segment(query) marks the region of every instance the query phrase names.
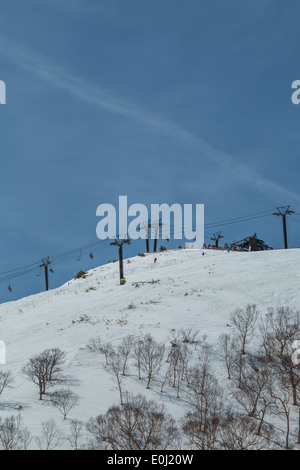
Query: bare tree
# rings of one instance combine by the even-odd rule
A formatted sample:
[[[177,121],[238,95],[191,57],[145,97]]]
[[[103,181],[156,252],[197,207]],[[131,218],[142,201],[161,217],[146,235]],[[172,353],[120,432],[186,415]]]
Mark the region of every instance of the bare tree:
[[[289,438],[290,434],[290,419],[291,403],[290,405],[291,397],[291,391],[289,387],[285,387],[284,384],[277,384],[279,383],[274,381],[268,385],[268,389],[270,396],[273,400],[276,409],[273,409],[273,413],[278,415],[283,414],[285,418],[286,422],[285,444],[285,448],[288,449],[290,448]]]
[[[63,433],[59,429],[53,419],[51,419],[42,423],[42,429],[41,436],[36,438],[37,445],[40,450],[47,450],[47,451],[55,449],[61,445],[64,439]]]
[[[61,370],[60,366],[65,362],[66,353],[60,349],[58,348],[52,348],[54,349],[47,350],[43,353],[45,353],[45,360],[47,357],[48,365],[49,363],[48,370],[49,376],[48,380],[50,383],[58,380]]]
[[[230,380],[231,378],[231,370],[234,360],[236,356],[236,347],[234,341],[230,335],[222,333],[219,338],[218,342],[222,357],[225,361],[226,366],[227,370],[228,379]]]
[[[186,413],[181,423],[182,429],[190,445],[194,448],[204,450],[212,450],[216,447],[223,410],[222,390],[212,372],[211,352],[205,347],[199,358],[199,365],[190,369],[188,381],[190,390],[189,396],[194,411]]]
[[[232,323],[236,329],[236,336],[240,346],[241,350],[241,354],[245,354],[247,344],[250,342],[254,334],[255,329],[255,325],[258,318],[258,313],[255,305],[248,304],[245,309],[238,309],[232,313],[230,319]]]
[[[240,386],[236,390],[232,385],[231,390],[233,396],[248,414],[249,417],[253,417],[259,420],[258,430],[256,431],[259,436],[261,433],[267,409],[271,406],[272,402],[267,388],[273,383],[273,371],[266,361],[261,359],[262,360],[252,360],[250,364],[245,364],[241,374]]]
[[[141,380],[141,369],[142,353],[141,355],[143,340],[140,338],[139,338],[135,341],[134,345],[134,349],[135,365],[137,367],[138,371],[138,379]]]
[[[272,365],[274,371],[281,383],[284,387],[289,386],[292,393],[293,404],[298,406],[298,397],[300,385],[300,370],[299,365],[294,363],[292,359],[293,351],[292,345],[295,340],[299,339],[300,331],[300,315],[289,308],[281,307],[276,310],[270,309],[264,321],[261,325],[262,346],[268,359]]]
[[[31,381],[39,387],[39,397],[42,401],[43,396],[46,392],[47,387],[52,386],[59,379],[61,370],[60,367],[64,362],[65,358],[65,353],[59,349],[49,349],[38,355],[33,356],[22,370],[22,371],[27,377],[27,379]]]
[[[109,366],[116,379],[120,397],[120,404],[123,405],[123,399],[122,386],[122,381],[124,377],[123,372],[123,368],[122,361],[119,355],[118,354],[114,354],[113,356],[112,354],[110,361]]]
[[[76,420],[71,420],[70,425],[70,433],[66,438],[74,450],[78,450],[83,447],[80,443],[80,439],[82,434],[82,432],[84,429],[84,425],[82,421]]]
[[[177,398],[179,398],[180,388],[181,383],[186,376],[188,369],[188,365],[190,354],[187,345],[178,343],[177,345],[171,346],[168,355],[168,366],[161,388],[161,394],[167,380],[169,380],[169,386],[172,385],[172,387],[177,389]]]
[[[105,355],[106,366],[108,366],[109,362],[109,358],[114,354],[114,350],[111,344],[112,343],[107,342],[103,343],[99,337],[94,337],[96,338],[91,338],[87,346],[87,348],[93,352],[98,352]]]
[[[90,339],[88,344],[87,345],[87,349],[88,349],[93,352],[98,352],[102,353],[103,352],[102,348],[103,344],[100,337],[98,336],[99,337],[94,337]]]
[[[256,432],[256,424],[251,418],[237,413],[228,413],[224,416],[220,432],[221,449],[228,450],[258,450],[267,449],[270,444],[270,438],[272,435],[272,428],[268,426],[264,425],[263,434],[258,435]]]
[[[167,354],[166,362],[169,363],[169,360],[173,352],[173,348],[176,348],[180,346],[180,341],[179,336],[175,336],[175,331],[172,330],[172,338],[170,341],[170,345],[169,350]]]
[[[26,428],[24,428],[22,423],[22,419],[20,415],[16,416],[12,415],[2,420],[0,417],[0,443],[2,450],[27,450],[30,443],[31,439],[29,432]]]
[[[106,366],[110,365],[109,364],[109,361],[111,357],[115,354],[115,352],[111,343],[107,342],[105,343],[103,343],[102,348],[103,353],[105,357],[106,362]]]
[[[119,345],[118,350],[119,358],[122,359],[123,365],[122,371],[122,375],[126,376],[127,364],[128,360],[132,353],[134,346],[134,339],[132,335],[127,335],[123,340],[121,344]]]
[[[154,374],[158,372],[161,367],[164,355],[165,347],[154,340],[150,334],[149,334],[144,337],[143,343],[141,345],[141,369],[146,373],[147,377],[147,389],[151,388],[150,387],[150,383],[152,379]]]
[[[233,365],[231,368],[231,377],[236,384],[238,388],[242,388],[243,378],[243,373],[244,369],[246,366],[246,357],[247,356],[243,355],[242,351],[238,346],[235,350],[236,354],[233,361]]]
[[[165,385],[167,381],[169,382],[169,386],[170,386],[172,378],[172,364],[169,363],[167,368],[161,385],[161,389],[160,392],[163,393]]]
[[[264,349],[266,356],[271,359],[276,358],[280,358],[286,354],[287,349],[294,341],[299,339],[300,323],[300,316],[299,312],[295,312],[288,307],[279,307],[276,309],[269,309],[264,321],[262,321],[260,326],[262,341],[262,346]]]
[[[2,394],[5,388],[9,387],[12,382],[13,384],[14,379],[13,375],[11,371],[0,371],[0,395]]]
[[[181,356],[181,345],[177,345],[176,347],[172,347],[169,355],[168,355],[170,367],[170,369],[172,376],[172,385],[175,389],[177,376],[180,378],[180,374],[181,372],[180,368]]]
[[[28,429],[27,428],[23,428],[21,432],[22,434],[22,439],[21,437],[22,445],[22,449],[25,450],[29,450],[29,446],[32,440],[32,438]]]
[[[178,439],[178,431],[174,420],[166,411],[164,405],[159,404],[151,400],[147,401],[142,395],[133,396],[129,395],[124,406],[114,406],[109,409],[106,414],[90,420],[87,425],[87,429],[92,437],[90,444],[91,449],[133,450],[163,450],[172,448]]]
[[[198,347],[199,343],[204,342],[206,338],[206,335],[203,335],[201,339],[199,336],[199,330],[196,330],[192,328],[181,328],[179,332],[179,336],[180,340],[184,343],[189,343],[187,344],[195,345],[195,350],[197,350],[197,345]]]
[[[218,445],[218,439],[219,431],[222,415],[217,413],[209,413],[210,407],[205,407],[207,414],[205,417],[205,422],[202,420],[203,416],[199,414],[199,410],[191,412],[190,411],[185,414],[181,421],[181,425],[184,437],[187,439],[188,447],[189,449],[206,450],[215,450]]]
[[[77,405],[79,401],[79,397],[75,394],[69,389],[61,389],[51,394],[50,399],[52,405],[59,410],[59,412],[63,415],[63,419],[66,419],[70,411]]]

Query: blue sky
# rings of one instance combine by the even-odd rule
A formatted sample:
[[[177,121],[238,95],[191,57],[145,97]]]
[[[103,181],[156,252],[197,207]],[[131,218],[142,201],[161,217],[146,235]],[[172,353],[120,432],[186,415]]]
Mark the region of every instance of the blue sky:
[[[300,107],[291,103],[291,83],[300,78],[299,46],[300,32],[298,22],[300,7],[299,3],[274,0],[229,1],[217,0],[151,0],[11,0],[0,5],[0,77],[7,85],[7,104],[0,107],[1,201],[1,272],[34,262],[45,256],[61,253],[96,241],[96,207],[102,203],[117,204],[119,195],[127,195],[129,203],[204,203],[207,223],[269,210],[287,204],[300,213],[299,170],[299,135]],[[276,248],[283,246],[281,220],[275,217],[267,217],[245,223],[221,227],[226,242],[255,233]],[[1,301],[36,292],[43,288],[42,280],[33,273],[13,282],[13,294],[8,293],[6,284],[0,286]],[[73,276],[79,266],[75,262],[58,266],[51,282],[54,287]],[[289,247],[300,245],[300,214],[288,219]],[[95,257],[94,265],[104,263],[114,253],[112,249]],[[135,253],[140,245],[127,247],[127,254]],[[91,267],[88,259],[79,268]]]

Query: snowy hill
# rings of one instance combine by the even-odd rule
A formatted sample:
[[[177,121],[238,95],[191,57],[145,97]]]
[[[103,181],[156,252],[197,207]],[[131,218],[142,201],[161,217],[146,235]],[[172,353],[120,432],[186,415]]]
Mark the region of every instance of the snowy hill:
[[[0,417],[18,413],[18,406],[25,425],[34,437],[40,434],[42,423],[52,417],[66,434],[69,424],[58,411],[47,403],[47,399],[39,401],[37,387],[24,376],[22,369],[30,357],[48,348],[59,348],[67,352],[63,372],[70,379],[68,385],[80,398],[79,404],[70,413],[68,418],[86,421],[90,418],[106,412],[111,404],[119,404],[119,394],[115,378],[105,367],[105,359],[103,355],[89,351],[86,346],[91,338],[98,337],[116,347],[126,335],[142,336],[149,333],[158,341],[168,345],[173,331],[191,327],[206,335],[206,344],[216,346],[219,335],[232,329],[228,323],[232,311],[247,304],[255,304],[263,316],[269,307],[283,305],[298,309],[300,302],[299,281],[300,249],[246,253],[206,250],[204,256],[202,250],[182,250],[157,253],[158,262],[154,263],[154,254],[124,260],[124,270],[127,281],[126,285],[120,286],[118,281],[119,271],[118,263],[109,264],[92,270],[85,279],[72,280],[59,288],[14,302],[0,305],[0,340],[5,341],[7,349],[7,364],[0,366],[0,370],[12,370],[15,380],[10,389],[5,389],[0,398]],[[144,393],[147,398],[162,402],[176,419],[181,418],[188,408],[186,400],[176,398],[175,391],[168,389],[164,394],[160,394],[160,385],[154,381],[150,389],[146,391],[146,380],[139,381],[134,367],[130,364],[130,372],[121,384],[125,392]],[[219,361],[215,368],[221,381],[226,382],[226,372]],[[69,444],[65,442],[62,448],[69,448]],[[31,447],[36,449],[36,443],[32,441]]]

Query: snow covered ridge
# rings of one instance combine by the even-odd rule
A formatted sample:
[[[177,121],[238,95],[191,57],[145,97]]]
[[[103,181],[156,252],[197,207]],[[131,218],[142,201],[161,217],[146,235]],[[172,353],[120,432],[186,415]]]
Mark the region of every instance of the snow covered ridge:
[[[114,448],[115,444],[108,423],[114,422],[135,411],[137,418],[134,442],[124,440],[122,444],[127,449],[151,446],[155,449],[228,448],[283,448],[296,445],[298,438],[298,407],[293,404],[300,394],[298,378],[299,366],[292,361],[292,342],[300,339],[296,312],[299,306],[299,273],[300,249],[245,253],[205,250],[182,250],[158,253],[124,260],[127,285],[119,286],[118,263],[112,263],[89,271],[85,279],[71,280],[60,288],[16,301],[0,305],[1,340],[6,342],[6,364],[0,366],[2,380],[9,379],[0,396],[0,449],[5,447],[3,436],[11,423],[23,439],[15,439],[14,445],[34,449],[58,448],[65,449],[88,446]],[[40,400],[38,387],[25,373],[24,369],[34,357],[39,357],[45,350],[63,351],[63,358]],[[256,305],[255,313],[244,343],[238,321],[243,325],[243,315],[232,317],[237,308],[246,313],[248,306]],[[164,434],[158,425],[155,442],[142,441],[142,422],[157,424],[160,418],[165,423]],[[199,403],[204,405],[204,397],[211,421],[206,422],[206,430],[203,434],[195,424],[200,422]],[[284,354],[280,354],[273,334],[278,324],[283,338],[286,333],[290,334]],[[289,322],[278,322],[278,307],[284,307],[284,313]],[[258,382],[264,384],[256,402],[254,394],[246,391],[256,390]],[[205,396],[198,393],[201,383],[207,391]],[[154,422],[153,407],[161,412]],[[207,382],[203,383],[203,371],[209,371]],[[56,435],[56,441],[49,442],[49,435]],[[295,379],[296,387],[291,386],[291,378]],[[269,307],[274,315],[267,317]],[[243,344],[246,354],[241,354]]]

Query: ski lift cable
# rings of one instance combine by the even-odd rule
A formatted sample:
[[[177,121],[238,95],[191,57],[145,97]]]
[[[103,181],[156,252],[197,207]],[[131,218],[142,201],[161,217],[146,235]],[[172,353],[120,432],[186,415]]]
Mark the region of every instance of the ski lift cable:
[[[258,212],[253,214],[249,214],[245,216],[236,217],[231,219],[222,220],[218,222],[214,222],[213,224],[220,224],[220,223],[233,221],[250,217],[261,216],[259,215],[267,214],[277,209],[275,208],[269,210]]]
[[[111,245],[104,240],[99,240],[101,241],[94,242],[79,248],[61,253],[50,258],[53,265],[59,264],[70,261],[75,258],[79,251],[81,251],[82,255],[89,254],[92,252],[97,252],[107,248]],[[238,223],[245,222],[256,219],[271,216],[274,209],[263,211],[253,214],[236,218],[228,219],[213,223],[205,224],[205,228],[213,228]],[[40,265],[40,261],[34,263],[0,273],[0,283],[7,282],[7,280],[27,274],[36,270]],[[169,233],[173,235],[181,233],[183,232],[174,232],[174,229]],[[300,213],[294,212],[299,215]]]
[[[56,255],[50,257],[52,261],[55,261],[62,258],[62,257],[69,256],[78,256],[78,252],[83,254],[93,250],[95,251],[96,248],[102,246],[105,242],[107,240],[99,240],[96,242],[94,242],[76,249],[75,249]]]
[[[3,277],[0,278],[0,284],[5,283],[10,280],[32,272],[36,271],[36,268],[32,269],[30,269],[21,271],[12,275],[7,276]]]
[[[26,265],[22,267],[15,268],[11,270],[5,271],[0,274],[1,276],[5,274],[9,275],[10,273],[14,273],[27,268],[34,267],[34,270],[40,263],[40,261],[34,263],[27,265]]]
[[[86,254],[93,250],[94,252],[107,248],[110,244],[104,244],[105,240],[101,240],[85,246],[81,248],[72,250],[52,257],[51,258],[53,264],[57,264],[62,262],[71,260],[74,256],[78,255],[79,250],[82,255]],[[242,222],[272,215],[271,212],[276,209],[269,209],[271,210],[258,212],[258,213],[232,219],[228,219],[217,223],[210,224],[206,224],[205,227],[209,228],[213,228],[221,225],[221,224],[225,225]],[[170,231],[171,235],[175,234],[174,230]]]
[[[299,223],[300,223],[300,219],[293,217],[289,219],[293,221]]]
[[[53,265],[56,265],[71,261],[74,261],[74,256],[69,256],[69,257],[55,261],[56,262],[52,262]],[[101,249],[99,248],[93,252],[97,252],[109,247],[109,245],[106,246],[101,248]],[[87,253],[86,253],[84,254],[89,254]]]
[[[222,223],[209,224],[205,224],[204,227],[207,228],[215,228],[227,225],[231,225],[232,224],[246,222],[248,221],[257,219],[271,216],[273,214],[265,214],[267,215],[263,215],[252,217],[236,219],[236,220],[231,219],[231,221]],[[181,231],[174,232],[174,230],[171,230],[170,233],[172,235],[178,234],[182,233],[182,229]],[[193,232],[196,228],[197,227],[192,227]]]

